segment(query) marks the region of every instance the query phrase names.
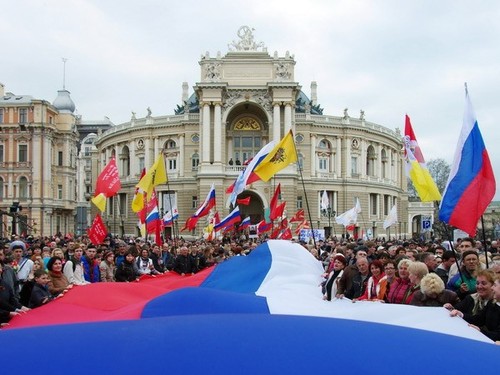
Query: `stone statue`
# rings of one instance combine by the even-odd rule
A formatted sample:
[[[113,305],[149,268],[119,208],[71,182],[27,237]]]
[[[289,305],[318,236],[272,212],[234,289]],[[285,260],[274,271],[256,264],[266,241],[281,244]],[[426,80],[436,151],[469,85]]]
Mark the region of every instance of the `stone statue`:
[[[256,30],[247,26],[241,26],[238,30],[237,34],[240,39],[241,40],[237,42],[233,40],[229,45],[228,43],[228,49],[231,51],[256,51],[260,48],[264,48],[265,47],[262,42],[256,43],[254,40],[253,31]]]
[[[152,113],[151,109],[150,108],[149,106],[147,109],[147,117],[151,117]]]
[[[365,120],[365,114],[364,110],[360,110],[360,115],[359,119],[363,121]]]
[[[131,120],[136,120],[136,112],[132,111],[131,114],[132,112]]]
[[[345,120],[349,119],[348,110],[348,108],[345,108],[343,112],[344,113],[343,118]]]

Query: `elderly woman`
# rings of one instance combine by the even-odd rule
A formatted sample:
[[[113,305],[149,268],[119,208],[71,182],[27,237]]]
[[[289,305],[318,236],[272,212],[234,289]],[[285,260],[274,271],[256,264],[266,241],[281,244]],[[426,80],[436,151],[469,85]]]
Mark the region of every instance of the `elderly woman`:
[[[454,305],[458,303],[459,300],[455,292],[446,289],[443,281],[436,273],[431,273],[424,276],[420,282],[420,290],[415,291],[413,298],[410,304],[417,306],[439,307],[448,304]]]
[[[494,299],[489,301],[483,310],[474,315],[470,314],[464,314],[457,310],[451,311],[450,316],[460,316],[470,324],[470,326],[476,329],[494,341],[500,341],[500,304],[495,301],[500,301],[500,277],[496,277],[496,278],[492,288],[494,295]]]
[[[455,308],[464,314],[473,315],[479,314],[479,313],[487,304],[491,299],[492,301],[494,295],[493,290],[493,286],[495,279],[495,274],[489,270],[482,270],[477,273],[476,286],[477,292],[473,294],[468,295],[455,306]],[[452,311],[453,306],[447,303],[444,307]]]
[[[324,300],[331,301],[332,297],[337,294],[337,289],[339,280],[343,273],[346,266],[346,261],[345,256],[341,254],[337,254],[333,259],[333,268],[328,275],[327,279],[325,283],[325,292],[323,298]]]
[[[408,259],[402,259],[397,266],[399,277],[394,280],[391,284],[386,298],[386,302],[391,303],[402,304],[406,303],[407,296],[411,287],[409,276],[408,268],[413,262]]]
[[[429,273],[428,268],[426,264],[422,262],[413,262],[408,268],[409,278],[411,286],[408,292],[405,297],[405,304],[410,304],[413,298],[415,292],[420,289],[420,283],[423,277]]]

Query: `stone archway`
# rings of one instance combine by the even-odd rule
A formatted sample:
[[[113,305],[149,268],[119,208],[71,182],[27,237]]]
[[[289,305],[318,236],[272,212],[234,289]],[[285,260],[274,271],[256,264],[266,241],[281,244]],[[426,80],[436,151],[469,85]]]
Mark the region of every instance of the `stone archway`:
[[[264,219],[264,206],[263,202],[261,198],[257,193],[250,191],[246,190],[238,195],[237,199],[240,200],[245,199],[250,197],[250,201],[249,205],[239,204],[240,214],[242,218],[250,216],[251,224],[256,224],[260,222],[260,221]]]

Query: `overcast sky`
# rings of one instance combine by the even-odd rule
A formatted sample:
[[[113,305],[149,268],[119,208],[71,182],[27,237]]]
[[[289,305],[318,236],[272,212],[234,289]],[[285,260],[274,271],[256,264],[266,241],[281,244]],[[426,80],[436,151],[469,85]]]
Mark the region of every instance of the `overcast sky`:
[[[0,33],[1,37],[0,78],[7,91],[53,101],[63,82],[63,57],[68,59],[66,66],[66,85],[79,113],[86,120],[97,120],[108,116],[115,125],[128,121],[133,110],[139,118],[146,116],[146,108],[150,106],[153,116],[173,114],[173,109],[181,102],[182,82],[187,81],[191,89],[200,79],[199,58],[206,50],[214,57],[218,51],[225,54],[231,41],[238,40],[237,29],[244,24],[254,28],[255,41],[264,43],[271,55],[277,50],[281,57],[288,51],[296,57],[295,79],[309,97],[311,80],[318,82],[318,101],[326,114],[341,116],[344,108],[355,118],[363,108],[367,120],[387,127],[404,129],[404,114],[409,115],[426,159],[443,158],[451,164],[462,123],[464,104],[464,82],[468,82],[469,91],[497,179],[500,175],[500,139],[498,122],[500,115],[500,1],[430,0],[409,1],[393,0],[362,1],[314,0],[295,2],[284,0],[223,1],[111,0],[18,0],[4,2],[0,12]]]

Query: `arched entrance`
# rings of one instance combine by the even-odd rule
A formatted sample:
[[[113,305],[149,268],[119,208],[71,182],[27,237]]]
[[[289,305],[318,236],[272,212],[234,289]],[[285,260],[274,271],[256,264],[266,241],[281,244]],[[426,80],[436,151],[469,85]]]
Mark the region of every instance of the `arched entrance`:
[[[250,198],[249,205],[239,203],[240,214],[242,218],[249,216],[252,224],[256,224],[263,220],[264,216],[264,206],[262,200],[259,195],[254,192],[247,190],[238,195],[237,200],[241,201],[245,199]]]

